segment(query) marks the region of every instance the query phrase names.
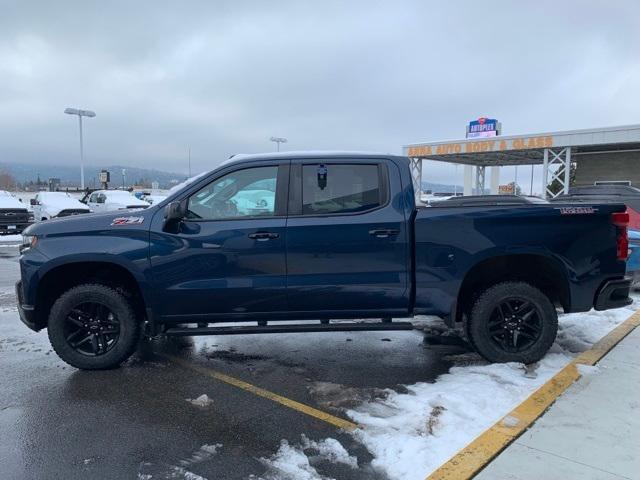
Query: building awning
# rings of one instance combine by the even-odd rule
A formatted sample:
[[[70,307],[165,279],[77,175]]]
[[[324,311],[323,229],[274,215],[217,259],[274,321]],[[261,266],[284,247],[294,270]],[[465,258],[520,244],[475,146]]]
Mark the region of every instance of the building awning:
[[[571,146],[571,156],[613,152],[635,151],[640,150],[640,124],[623,126],[519,135],[501,136],[479,139],[475,138],[410,144],[403,147],[403,154],[413,159],[424,159],[478,166],[496,166],[542,164],[544,160],[544,149],[560,149]]]

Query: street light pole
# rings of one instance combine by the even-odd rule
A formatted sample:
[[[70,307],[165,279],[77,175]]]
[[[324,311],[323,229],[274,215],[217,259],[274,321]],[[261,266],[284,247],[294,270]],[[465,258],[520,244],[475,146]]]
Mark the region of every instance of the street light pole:
[[[277,145],[277,150],[279,153],[280,149],[280,144],[282,143],[286,143],[289,141],[285,138],[281,137],[271,137],[270,140],[271,141],[276,143]]]
[[[70,108],[66,108],[64,111],[65,114],[77,115],[79,120],[79,133],[80,155],[81,186],[81,190],[85,190],[84,173],[84,163],[83,140],[83,136],[82,117],[85,116],[91,118],[95,117],[97,115],[93,111]]]
[[[84,181],[84,165],[83,142],[83,138],[82,119],[82,115],[78,115],[79,125],[79,132],[80,154],[80,158],[81,180],[81,189],[83,192],[85,188]]]

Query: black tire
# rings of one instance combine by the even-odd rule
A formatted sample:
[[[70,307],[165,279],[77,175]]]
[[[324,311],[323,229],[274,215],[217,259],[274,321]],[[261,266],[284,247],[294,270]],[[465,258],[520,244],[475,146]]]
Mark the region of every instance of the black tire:
[[[472,346],[481,356],[491,362],[517,362],[528,364],[538,361],[545,355],[555,340],[558,326],[557,312],[552,302],[542,291],[525,282],[510,281],[494,285],[483,292],[474,303],[466,325],[467,335]]]
[[[114,289],[98,284],[85,284],[70,289],[58,298],[51,309],[48,322],[48,334],[52,347],[61,359],[70,365],[80,369],[92,370],[116,368],[134,352],[139,340],[141,327],[128,300]],[[91,313],[95,307],[95,315]]]

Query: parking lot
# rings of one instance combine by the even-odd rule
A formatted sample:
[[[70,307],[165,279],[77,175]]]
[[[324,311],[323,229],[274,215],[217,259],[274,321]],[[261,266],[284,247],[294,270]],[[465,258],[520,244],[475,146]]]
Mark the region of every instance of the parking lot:
[[[575,353],[585,349],[631,313],[636,306],[597,314],[563,315],[557,344],[541,363],[525,368],[516,364],[489,365],[460,346],[428,345],[422,331],[260,335],[160,339],[142,343],[134,356],[120,369],[94,372],[78,371],[64,364],[52,351],[45,331],[34,333],[19,322],[12,288],[19,274],[17,246],[4,243],[0,248],[0,356],[3,377],[0,392],[0,467],[4,478],[67,478],[214,479],[423,478],[564,366]]]

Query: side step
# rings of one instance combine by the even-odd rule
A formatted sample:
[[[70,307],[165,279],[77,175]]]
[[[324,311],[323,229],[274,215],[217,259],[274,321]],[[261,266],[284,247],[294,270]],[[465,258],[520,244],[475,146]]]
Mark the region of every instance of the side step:
[[[386,331],[409,330],[413,330],[413,325],[409,322],[367,323],[343,322],[345,323],[313,324],[295,324],[255,326],[231,326],[209,327],[199,327],[195,328],[183,327],[170,328],[166,330],[165,334],[169,336],[223,335],[244,334],[287,333],[357,331]]]

